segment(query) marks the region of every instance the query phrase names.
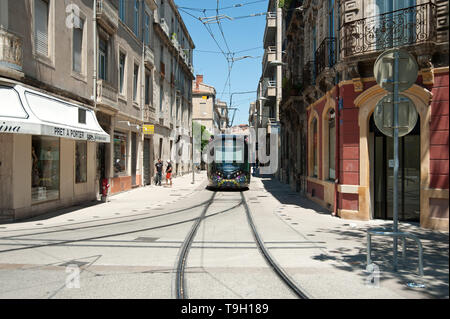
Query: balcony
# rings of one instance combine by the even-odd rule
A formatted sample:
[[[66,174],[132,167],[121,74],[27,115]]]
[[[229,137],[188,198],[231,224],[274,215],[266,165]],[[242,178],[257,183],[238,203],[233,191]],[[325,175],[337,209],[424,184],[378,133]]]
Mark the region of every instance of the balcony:
[[[175,33],[173,33],[171,37],[171,41],[173,46],[174,46],[177,51],[180,51],[180,46]]]
[[[168,38],[170,38],[169,31],[169,27],[164,18],[161,18],[159,23],[161,28]]]
[[[145,46],[144,59],[144,63],[148,66],[154,66],[154,54],[152,50],[147,46]]]
[[[112,86],[112,85],[108,83],[103,80],[97,80],[97,103],[105,105],[111,106],[112,103],[116,103],[117,101],[117,95],[118,97],[117,89]]]
[[[275,12],[268,12],[266,16],[266,26],[264,34],[263,43],[264,41],[264,47],[275,44],[276,39],[277,17],[277,13]]]
[[[331,68],[335,65],[336,61],[336,38],[325,38],[315,53],[315,71],[317,75],[321,74],[326,68]]]
[[[262,85],[263,87],[263,96],[267,98],[268,97],[275,97],[276,95],[276,89],[277,89],[275,80],[270,80],[266,78],[266,80],[265,78]]]
[[[273,61],[276,60],[276,46],[270,46],[265,49],[265,50],[263,58],[263,62],[262,62],[264,73],[263,75],[267,75],[265,74],[269,69],[267,64]]]
[[[8,71],[12,70],[12,72],[22,72],[23,58],[22,39],[6,30],[0,28],[0,70],[6,69]]]
[[[341,42],[342,44],[341,53],[344,58],[388,49],[397,46],[411,45],[423,43],[435,42],[437,38],[437,30],[436,5],[432,3],[423,4],[354,21],[344,23],[341,29]]]
[[[118,28],[119,21],[118,12],[108,1],[104,0],[97,0],[97,19],[98,23],[102,25],[108,32],[112,34],[116,32]]]
[[[303,78],[303,88],[305,88],[311,85],[315,85],[316,72],[315,71],[315,63],[314,61],[310,61],[306,63],[305,64],[303,68],[303,74],[302,72]]]

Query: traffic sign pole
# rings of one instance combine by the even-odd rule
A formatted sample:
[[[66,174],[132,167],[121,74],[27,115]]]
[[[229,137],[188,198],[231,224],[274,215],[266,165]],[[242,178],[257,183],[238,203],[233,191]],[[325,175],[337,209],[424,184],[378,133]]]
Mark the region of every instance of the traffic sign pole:
[[[398,145],[398,127],[399,119],[398,121],[399,91],[399,52],[395,50],[394,55],[394,88],[393,109],[394,113],[393,120],[393,124],[394,128],[393,132],[394,144],[394,165],[393,188],[393,230],[396,234],[398,231],[398,170],[399,166]],[[393,238],[394,244],[393,251],[394,267],[394,271],[397,271],[398,238],[396,236]]]

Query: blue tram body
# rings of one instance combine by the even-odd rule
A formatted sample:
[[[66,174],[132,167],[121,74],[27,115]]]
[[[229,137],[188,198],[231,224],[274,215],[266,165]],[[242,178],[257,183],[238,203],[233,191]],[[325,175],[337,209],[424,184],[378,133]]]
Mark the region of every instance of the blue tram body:
[[[208,169],[207,171],[209,183],[209,187],[214,188],[223,189],[227,188],[238,189],[248,188],[251,174],[249,160],[249,156],[248,137],[244,135],[224,135],[226,134],[212,137],[208,145]]]

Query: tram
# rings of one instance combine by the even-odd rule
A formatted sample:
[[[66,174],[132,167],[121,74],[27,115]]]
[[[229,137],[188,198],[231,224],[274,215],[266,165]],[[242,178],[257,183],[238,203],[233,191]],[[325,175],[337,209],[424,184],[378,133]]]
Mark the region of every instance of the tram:
[[[208,161],[207,174],[210,188],[225,189],[225,188],[238,189],[247,189],[249,185],[251,173],[249,161],[249,143],[248,136],[244,135],[233,135],[223,134],[221,135],[212,136],[208,145]]]

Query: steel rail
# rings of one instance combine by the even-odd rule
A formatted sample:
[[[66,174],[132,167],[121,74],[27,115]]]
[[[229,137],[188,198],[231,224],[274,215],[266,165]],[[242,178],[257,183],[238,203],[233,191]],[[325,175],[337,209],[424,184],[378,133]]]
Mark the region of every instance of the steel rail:
[[[178,261],[176,273],[176,295],[177,299],[186,299],[187,295],[185,287],[185,268],[188,255],[193,240],[201,222],[204,218],[217,193],[218,192],[214,192],[211,198],[208,202],[203,209],[201,214],[196,220],[181,247],[179,256]]]
[[[268,263],[277,274],[282,280],[299,298],[304,299],[310,299],[310,296],[301,288],[293,280],[274,259],[266,248],[264,243],[260,236],[255,224],[254,224],[251,212],[245,199],[242,191],[241,196],[242,200],[246,213],[248,221],[253,233],[253,235],[262,254]]]

